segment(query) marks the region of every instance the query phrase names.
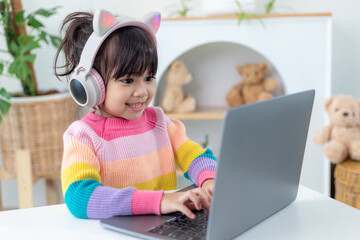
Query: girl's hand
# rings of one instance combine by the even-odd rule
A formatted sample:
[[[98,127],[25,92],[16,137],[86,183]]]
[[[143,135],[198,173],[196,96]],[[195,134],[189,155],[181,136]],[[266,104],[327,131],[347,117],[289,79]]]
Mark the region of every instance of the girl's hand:
[[[190,210],[193,209],[200,210],[204,207],[210,208],[211,197],[204,189],[200,188],[196,188],[185,192],[165,193],[161,201],[161,214],[166,214],[179,211],[181,212],[191,219],[195,219],[195,214]]]
[[[204,190],[208,195],[212,196],[214,188],[214,179],[209,179],[204,181],[201,187],[203,190],[204,188]]]

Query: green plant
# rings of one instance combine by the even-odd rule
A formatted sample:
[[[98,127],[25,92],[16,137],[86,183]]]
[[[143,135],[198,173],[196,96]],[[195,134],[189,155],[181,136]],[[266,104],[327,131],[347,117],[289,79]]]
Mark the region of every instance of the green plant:
[[[5,75],[5,69],[9,75],[14,76],[21,81],[24,96],[35,96],[39,94],[37,90],[37,85],[33,66],[36,56],[32,51],[42,46],[42,44],[53,45],[55,48],[59,46],[61,39],[57,36],[46,32],[43,24],[40,19],[45,17],[45,19],[55,14],[58,8],[58,7],[47,9],[42,8],[28,14],[25,14],[25,12],[22,8],[21,0],[0,0],[0,24],[2,28],[1,35],[5,37],[7,49],[0,49],[1,56],[5,56],[5,59],[0,58],[0,75]],[[2,116],[5,116],[10,106],[10,97],[4,88],[0,88],[0,123],[2,120]]]
[[[243,9],[243,7],[239,0],[235,0],[236,3],[238,7],[238,11],[236,14],[238,17],[238,25],[240,25],[243,20],[251,18],[255,18],[259,20],[263,26],[265,26],[262,20],[261,21],[261,16],[260,14],[250,13],[246,13]],[[275,2],[277,0],[269,0],[269,1],[265,6],[265,12],[266,14],[270,14],[274,8]]]
[[[265,6],[265,12],[266,14],[270,14],[274,8],[274,5],[276,0],[270,0]]]
[[[190,0],[181,0],[180,3],[180,7],[175,5],[172,5],[168,7],[176,10],[172,10],[169,15],[171,18],[171,16],[175,16],[186,17],[188,13],[189,9],[190,11],[191,9],[188,4],[192,1]]]

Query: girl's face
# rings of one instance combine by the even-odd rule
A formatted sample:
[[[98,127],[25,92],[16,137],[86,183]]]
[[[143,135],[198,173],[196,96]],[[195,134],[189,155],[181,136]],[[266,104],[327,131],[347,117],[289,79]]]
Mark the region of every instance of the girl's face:
[[[107,84],[106,91],[105,100],[101,108],[106,112],[101,115],[107,117],[113,117],[122,118],[130,120],[134,120],[141,117],[145,109],[150,103],[154,95],[155,91],[155,78],[151,76],[146,72],[141,76],[132,75],[130,76],[125,76],[118,79],[110,79]]]

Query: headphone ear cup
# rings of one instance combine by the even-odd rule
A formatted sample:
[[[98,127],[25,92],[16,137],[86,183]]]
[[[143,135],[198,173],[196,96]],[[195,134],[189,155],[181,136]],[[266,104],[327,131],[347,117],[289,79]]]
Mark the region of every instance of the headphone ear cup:
[[[81,106],[86,106],[92,108],[103,103],[105,98],[105,87],[104,82],[101,76],[96,70],[92,68],[88,74],[86,75],[85,80],[82,75],[73,74],[70,80],[69,84],[69,88],[71,95],[76,103]]]
[[[94,86],[96,89],[98,93],[98,100],[95,104],[94,106],[95,106],[99,105],[103,103],[105,99],[105,86],[104,81],[101,76],[96,70],[92,68],[90,71],[89,75],[95,80],[96,86]]]
[[[81,76],[79,76],[76,74],[72,74],[71,78],[68,85],[69,90],[71,95],[73,99],[78,105],[82,106],[86,106],[88,102],[88,94],[85,87],[83,83],[85,81],[81,81]]]

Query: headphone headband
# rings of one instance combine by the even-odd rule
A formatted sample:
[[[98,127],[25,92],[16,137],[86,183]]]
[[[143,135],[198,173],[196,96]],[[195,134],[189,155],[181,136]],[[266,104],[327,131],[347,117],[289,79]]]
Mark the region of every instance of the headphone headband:
[[[141,21],[125,16],[114,16],[109,12],[104,10],[98,9],[94,12],[93,25],[94,32],[90,36],[85,45],[81,55],[80,61],[77,68],[82,67],[86,70],[85,74],[89,73],[94,61],[98,51],[102,44],[109,35],[116,30],[123,27],[131,26],[135,26],[140,28],[148,32],[156,46],[157,44],[155,36],[160,24],[160,12],[151,12],[144,16]]]
[[[102,44],[111,33],[120,28],[130,26],[136,26],[146,31],[151,37],[156,47],[157,45],[155,35],[159,28],[161,16],[159,12],[151,12],[145,15],[140,21],[126,16],[115,16],[106,10],[97,9],[94,14],[93,25],[94,32],[90,36],[85,45],[82,51],[79,64],[74,70],[74,71],[69,82],[69,88],[72,96],[76,103],[82,106],[94,107],[102,103],[101,99],[104,99],[105,94],[103,90],[105,89],[103,81],[98,73],[93,76],[96,71],[92,68],[96,55]]]

